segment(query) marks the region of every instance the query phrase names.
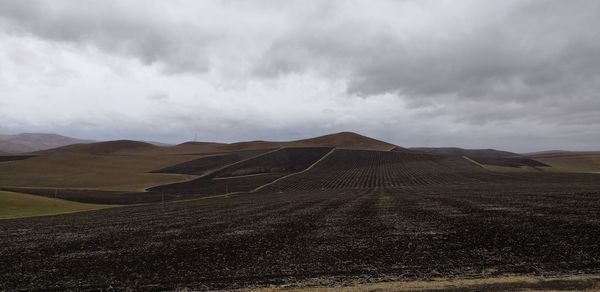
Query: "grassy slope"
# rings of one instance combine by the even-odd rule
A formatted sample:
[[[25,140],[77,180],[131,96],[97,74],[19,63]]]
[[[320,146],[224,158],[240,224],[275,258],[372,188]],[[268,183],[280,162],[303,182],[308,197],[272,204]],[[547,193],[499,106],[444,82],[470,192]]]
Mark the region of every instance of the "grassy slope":
[[[534,159],[551,166],[551,168],[544,168],[545,170],[550,171],[575,172],[600,172],[600,155],[568,155],[564,156],[542,157],[535,157]]]
[[[139,191],[151,186],[184,181],[194,178],[194,176],[173,174],[160,174],[147,172],[197,158],[198,156],[188,155],[100,155],[73,153],[59,153],[43,155],[25,160],[0,163],[0,186],[40,187],[63,188],[77,188]]]
[[[105,208],[109,206],[102,205],[86,204],[68,201],[18,193],[0,191],[0,219],[5,219],[26,217],[48,215],[77,212]]]

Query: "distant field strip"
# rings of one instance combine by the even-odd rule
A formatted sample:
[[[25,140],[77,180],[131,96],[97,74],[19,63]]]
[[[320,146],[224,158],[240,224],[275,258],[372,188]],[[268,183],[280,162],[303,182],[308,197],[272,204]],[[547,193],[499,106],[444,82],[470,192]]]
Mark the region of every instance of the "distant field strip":
[[[28,155],[0,155],[0,163],[2,162],[15,161],[28,159],[36,156]]]
[[[5,219],[59,214],[77,212],[99,209],[110,207],[106,205],[85,204],[63,200],[12,192],[0,191],[0,219]]]
[[[326,279],[312,279],[305,282],[306,287],[300,288],[260,288],[249,291],[260,292],[274,292],[278,291],[295,292],[299,292],[312,291],[317,292],[344,291],[351,292],[374,291],[488,291],[596,291],[600,291],[600,276],[596,275],[572,275],[567,276],[546,277],[540,276],[508,276],[484,278],[466,279],[437,279],[426,281],[397,281],[373,283],[359,283],[341,286],[329,286],[323,287],[317,283],[326,282]]]
[[[247,150],[245,151],[237,151],[229,153],[213,154],[190,161],[185,162],[158,170],[152,172],[154,173],[171,173],[180,174],[201,175],[213,170],[264,154],[273,150]]]
[[[337,149],[309,170],[282,180],[277,185],[278,190],[302,190],[325,189],[356,188],[392,187],[452,183],[469,183],[493,180],[498,176],[460,157],[447,157],[425,154],[388,151],[373,151]],[[270,190],[275,187],[271,185],[262,189]]]
[[[478,157],[469,158],[475,161],[480,164],[489,165],[501,166],[508,167],[519,167],[523,166],[536,167],[546,167],[550,166],[538,161],[533,159],[525,158],[500,158]]]

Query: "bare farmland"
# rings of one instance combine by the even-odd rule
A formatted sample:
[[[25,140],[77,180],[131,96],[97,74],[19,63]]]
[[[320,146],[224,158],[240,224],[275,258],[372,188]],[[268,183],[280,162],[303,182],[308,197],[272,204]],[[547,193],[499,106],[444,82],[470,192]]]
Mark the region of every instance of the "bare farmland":
[[[592,186],[575,189],[569,186],[548,188],[525,184],[517,186],[487,185],[473,186],[380,188],[287,193],[241,194],[233,197],[111,209],[78,214],[0,222],[0,289],[95,289],[108,287],[156,290],[189,287],[198,289],[219,288],[226,289],[288,283],[302,283],[310,278],[326,285],[338,285],[357,280],[362,281],[429,279],[439,277],[486,277],[506,274],[545,275],[589,273],[600,273],[600,222],[597,217],[600,207],[597,189]]]

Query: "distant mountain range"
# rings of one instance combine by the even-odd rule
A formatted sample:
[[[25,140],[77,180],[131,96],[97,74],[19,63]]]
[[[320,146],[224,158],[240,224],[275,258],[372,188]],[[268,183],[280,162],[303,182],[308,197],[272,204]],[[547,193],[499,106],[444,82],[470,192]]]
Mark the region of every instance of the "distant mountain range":
[[[471,157],[494,158],[539,157],[590,154],[600,154],[600,152],[561,151],[557,150],[522,154],[492,149],[466,149],[455,147],[424,147],[404,148],[382,141],[351,132],[342,132],[311,138],[292,141],[251,141],[232,143],[200,142],[187,142],[177,145],[155,142],[122,140],[101,142],[74,138],[55,134],[37,133],[24,133],[13,135],[0,135],[0,154],[8,154],[38,152],[52,153],[65,151],[72,152],[106,153],[138,151],[151,152],[158,150],[169,153],[197,153],[235,151],[255,149],[271,149],[283,147],[306,147],[325,146],[329,147],[394,151],[414,151],[432,154],[461,157],[466,156]]]
[[[0,135],[0,153],[23,153],[49,149],[60,147],[67,145],[83,143],[92,143],[96,141],[72,138],[55,134],[35,133],[20,133],[22,134],[10,135]]]
[[[395,145],[382,141],[350,132],[342,132],[313,138],[291,141],[252,141],[232,143],[198,142],[186,142],[175,146],[169,145],[160,145],[156,143],[125,140],[108,141],[84,144],[72,145],[68,145],[39,152],[37,154],[62,153],[108,154],[157,153],[168,153],[172,154],[179,153],[208,153],[263,149],[274,149],[284,147],[330,147],[360,149],[377,150],[388,151],[394,149],[405,149]]]

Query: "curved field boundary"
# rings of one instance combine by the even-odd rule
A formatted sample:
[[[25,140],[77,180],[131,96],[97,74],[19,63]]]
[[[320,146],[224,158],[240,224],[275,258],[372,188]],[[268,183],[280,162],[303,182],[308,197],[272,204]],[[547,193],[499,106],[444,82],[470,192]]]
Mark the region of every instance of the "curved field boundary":
[[[337,149],[335,148],[331,149],[331,150],[318,160],[307,168],[299,172],[297,172],[284,176],[273,181],[269,183],[263,185],[252,190],[251,192],[255,192],[260,190],[266,187],[274,184],[282,180],[290,177],[296,175],[306,172],[310,170],[319,163],[325,159]]]
[[[488,169],[485,166],[474,160],[466,156],[463,156],[461,157],[468,161],[473,163],[474,164],[475,164],[485,169]]]
[[[149,172],[151,173],[169,173],[180,174],[195,175],[199,176],[218,168],[249,158],[262,154],[273,149],[261,149],[259,150],[252,150],[236,151],[223,153],[205,154],[198,158],[173,165]]]
[[[253,156],[233,163],[229,164],[223,166],[207,172],[204,174],[185,181],[179,182],[177,183],[182,183],[194,181],[194,180],[202,178],[208,178],[212,175],[214,175],[220,171],[225,169],[229,167],[237,165],[238,163],[242,163],[249,160],[265,155],[272,153],[281,149],[282,148],[278,148],[273,150]],[[163,184],[160,185],[157,185],[146,188],[145,191],[149,192],[148,191],[153,188],[159,187],[165,185]]]
[[[89,204],[65,200],[57,198],[52,198],[16,192],[0,191],[0,220],[22,218],[29,217],[48,216],[88,211],[114,207],[119,205],[111,205]]]
[[[205,177],[209,177],[216,174],[221,171],[233,166],[243,163],[250,160],[254,159],[273,153],[282,149],[281,147],[273,150],[250,157],[224,166],[208,172],[200,177],[201,178]]]
[[[190,181],[180,183],[164,185],[148,189],[151,192],[165,192],[171,194],[177,194],[181,198],[186,197],[212,195],[235,192],[250,192],[257,188],[290,174],[302,171],[312,166],[332,150],[330,147],[313,147],[309,148],[290,147],[274,150],[269,152],[234,164],[231,164],[204,176]],[[242,175],[242,173],[247,173],[247,175]]]
[[[295,172],[304,170],[332,149],[330,147],[286,147],[278,150],[242,163],[231,166],[216,173],[214,177],[237,177],[245,175],[263,173],[280,173],[284,175]]]

